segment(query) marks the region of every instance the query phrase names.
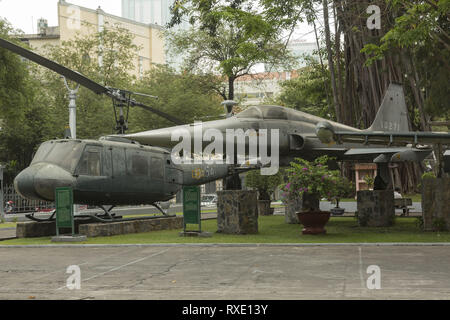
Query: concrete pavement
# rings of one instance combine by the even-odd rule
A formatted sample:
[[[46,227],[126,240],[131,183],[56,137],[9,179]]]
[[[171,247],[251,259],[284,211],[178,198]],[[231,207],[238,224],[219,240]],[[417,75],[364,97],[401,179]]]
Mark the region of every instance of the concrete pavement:
[[[450,299],[450,251],[449,246],[248,246],[162,246],[86,247],[0,248],[0,299],[107,299],[223,300],[264,299],[284,300],[307,299]],[[73,265],[79,266],[81,273],[81,290],[70,290],[66,287],[67,279],[72,275],[66,273],[68,267]],[[373,269],[367,270],[371,266],[378,266],[381,289],[369,290],[367,284],[375,284]]]

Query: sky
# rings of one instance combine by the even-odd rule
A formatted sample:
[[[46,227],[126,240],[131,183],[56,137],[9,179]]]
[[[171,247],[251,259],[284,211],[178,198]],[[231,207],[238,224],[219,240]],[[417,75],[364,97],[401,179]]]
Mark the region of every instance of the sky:
[[[57,11],[57,6],[58,0],[0,0],[0,17],[5,18],[17,29],[21,29],[24,33],[29,34],[36,33],[37,25],[37,20],[41,18],[47,19],[49,26],[58,26]],[[121,16],[121,0],[70,0],[66,2],[73,4],[92,9],[97,9],[99,6],[106,12],[114,15]]]
[[[0,0],[0,17],[5,18],[12,24],[14,28],[22,30],[26,34],[33,34],[37,33],[37,20],[41,18],[47,19],[49,26],[58,26],[57,11],[57,6],[58,0]],[[106,12],[118,16],[122,16],[121,4],[121,0],[70,0],[66,2],[96,10],[99,6]],[[306,41],[315,41],[314,34],[311,32],[312,28],[303,23],[294,34],[294,38]]]

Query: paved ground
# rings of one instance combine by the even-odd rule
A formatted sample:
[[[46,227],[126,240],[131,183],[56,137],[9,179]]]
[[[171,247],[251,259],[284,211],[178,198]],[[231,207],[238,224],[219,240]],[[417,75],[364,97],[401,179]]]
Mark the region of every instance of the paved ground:
[[[294,299],[450,299],[450,248],[446,246],[317,246],[310,247],[290,246],[233,247],[229,246],[158,246],[132,247],[93,247],[0,248],[0,299],[166,299],[170,300],[263,299],[287,300]],[[81,272],[81,290],[70,290],[66,288],[66,282],[70,275],[65,272],[70,265],[79,265]],[[381,290],[368,290],[367,285],[368,275],[367,268],[372,265],[378,265],[381,271]]]

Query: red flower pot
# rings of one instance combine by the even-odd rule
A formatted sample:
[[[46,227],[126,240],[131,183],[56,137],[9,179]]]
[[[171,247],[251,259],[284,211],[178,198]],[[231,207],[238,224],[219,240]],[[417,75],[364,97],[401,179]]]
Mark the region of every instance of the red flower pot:
[[[302,234],[306,235],[311,235],[326,234],[325,226],[328,222],[330,218],[330,212],[322,212],[298,212],[297,214],[300,222],[304,227]]]

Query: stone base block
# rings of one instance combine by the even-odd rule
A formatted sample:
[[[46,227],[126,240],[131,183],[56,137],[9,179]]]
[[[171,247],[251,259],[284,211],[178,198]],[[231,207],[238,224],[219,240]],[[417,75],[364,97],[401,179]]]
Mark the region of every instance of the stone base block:
[[[367,227],[385,227],[392,226],[395,220],[395,216],[394,195],[392,190],[378,190],[374,191],[359,191],[357,194],[358,221],[360,226]]]
[[[302,203],[303,203],[302,199],[299,197],[295,199],[288,199],[285,208],[285,222],[288,224],[300,224],[297,213],[302,211]]]
[[[87,237],[83,235],[76,235],[74,236],[57,236],[52,238],[52,242],[61,243],[70,243],[79,242],[83,242],[87,240]]]
[[[49,222],[23,222],[17,224],[16,233],[16,238],[26,238],[47,237],[51,237],[56,235],[56,221],[51,221]],[[75,224],[75,233],[78,234],[80,225],[82,225],[90,222],[90,220],[85,221],[81,220],[77,221],[76,219]],[[70,228],[68,233],[72,233],[71,232]]]
[[[183,227],[183,217],[162,217],[164,218],[141,220],[126,221],[110,223],[102,223],[88,224],[80,226],[79,231],[80,234],[85,235],[90,238],[95,237],[104,237],[128,234],[137,233],[143,233],[155,231],[167,230],[182,229]]]
[[[180,235],[180,237],[195,237],[204,238],[208,238],[212,237],[212,233],[206,232],[182,232],[178,235]]]
[[[257,196],[257,192],[255,191],[229,190],[231,191],[223,191],[217,192],[218,196],[217,210],[218,212],[217,220],[218,226],[218,233],[231,234],[258,234],[258,217]]]
[[[437,231],[446,225],[446,229],[450,231],[450,178],[439,178],[433,179],[423,179],[422,184],[422,208],[423,214],[424,230],[429,231]]]

